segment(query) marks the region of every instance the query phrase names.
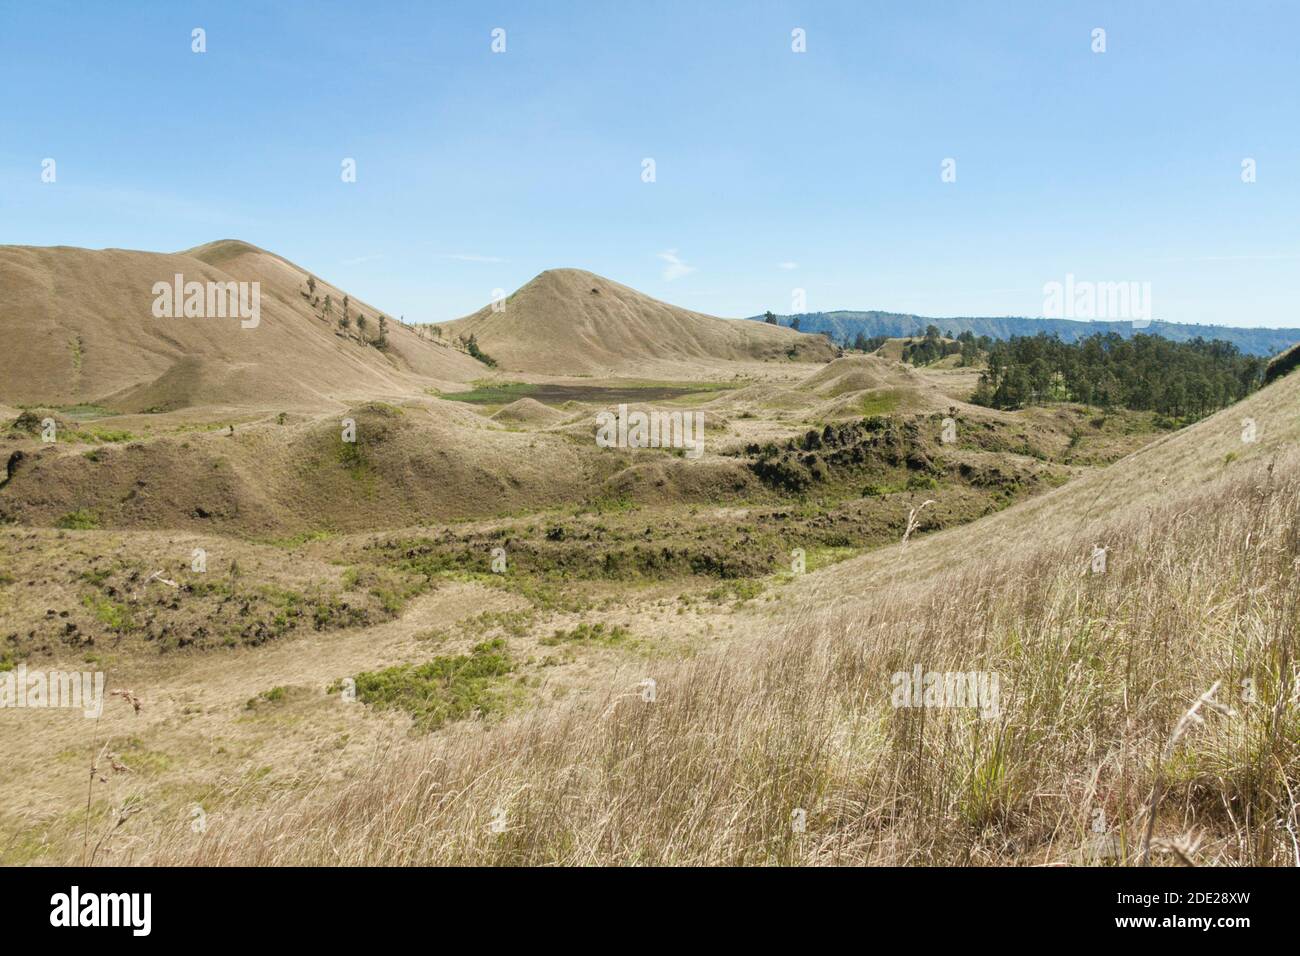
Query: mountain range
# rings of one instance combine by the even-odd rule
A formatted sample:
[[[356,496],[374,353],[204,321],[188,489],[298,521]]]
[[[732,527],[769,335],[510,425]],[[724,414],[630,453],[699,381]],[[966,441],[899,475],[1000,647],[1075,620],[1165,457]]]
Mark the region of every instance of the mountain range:
[[[1243,328],[1219,325],[1204,325],[1153,320],[1147,325],[1130,321],[1088,321],[1064,319],[1023,317],[953,317],[939,318],[883,311],[837,310],[833,311],[777,315],[778,324],[789,327],[796,318],[801,332],[826,334],[837,344],[850,346],[859,333],[867,337],[900,337],[922,335],[928,325],[934,324],[943,332],[958,334],[970,330],[974,335],[1006,340],[1018,336],[1032,336],[1041,333],[1058,336],[1062,341],[1071,342],[1096,334],[1116,333],[1127,338],[1139,333],[1159,335],[1180,343],[1197,337],[1229,341],[1245,354],[1269,356],[1279,353],[1300,341],[1300,328]],[[763,322],[763,314],[747,318]]]

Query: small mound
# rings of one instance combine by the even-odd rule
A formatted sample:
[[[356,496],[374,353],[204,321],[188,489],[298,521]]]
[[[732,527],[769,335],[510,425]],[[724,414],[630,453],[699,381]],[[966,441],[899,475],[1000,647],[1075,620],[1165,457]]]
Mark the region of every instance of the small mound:
[[[68,421],[61,416],[50,412],[38,412],[34,410],[28,409],[20,412],[17,417],[8,424],[8,431],[13,434],[23,434],[34,437],[42,432],[45,420],[53,420],[57,429],[61,431],[69,427]]]
[[[193,406],[234,404],[243,395],[274,395],[283,405],[308,406],[320,402],[319,392],[295,376],[268,366],[247,363],[236,365],[195,356],[186,356],[176,362],[162,374],[153,380],[106,397],[101,401],[106,407],[132,414],[166,412]]]
[[[830,397],[856,391],[862,391],[892,384],[894,379],[886,362],[872,356],[852,356],[834,360],[804,381],[802,387],[813,390]]]
[[[699,504],[746,500],[762,492],[762,484],[745,464],[735,460],[690,462],[673,457],[650,460],[635,460],[626,468],[609,478],[604,484],[604,493],[611,498],[631,500],[643,504],[692,503]]]
[[[548,425],[564,420],[566,414],[531,398],[523,397],[505,406],[490,417],[495,421],[525,424]]]

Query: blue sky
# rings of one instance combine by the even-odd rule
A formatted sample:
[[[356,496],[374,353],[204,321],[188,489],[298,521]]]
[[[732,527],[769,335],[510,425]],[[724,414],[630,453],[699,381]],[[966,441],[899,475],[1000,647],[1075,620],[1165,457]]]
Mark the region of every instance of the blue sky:
[[[1156,319],[1237,325],[1300,326],[1300,95],[1296,94],[1300,4],[1280,2],[710,2],[322,3],[53,2],[0,4],[0,243],[178,250],[219,238],[240,238],[275,251],[409,322],[454,319],[549,267],[584,267],[679,305],[725,316],[791,311],[792,289],[806,289],[807,310],[880,309],[935,315],[1041,314],[1046,281],[1150,281]],[[206,29],[208,52],[191,53],[192,28]],[[57,183],[41,183],[41,161],[56,159]],[[494,27],[506,29],[506,53],[490,52]],[[807,53],[791,52],[792,29],[806,30]],[[341,161],[356,159],[357,182],[341,182]],[[1256,160],[1257,182],[1241,182],[1242,159]],[[956,159],[957,182],[941,182],[943,159]],[[1091,52],[1095,27],[1106,29],[1106,53]],[[656,182],[642,182],[642,159],[656,160]]]

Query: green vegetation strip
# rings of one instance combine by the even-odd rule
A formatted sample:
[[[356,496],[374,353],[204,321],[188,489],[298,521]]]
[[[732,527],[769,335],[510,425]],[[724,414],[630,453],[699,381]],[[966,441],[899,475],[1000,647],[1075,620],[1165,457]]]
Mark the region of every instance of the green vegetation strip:
[[[398,709],[410,714],[418,728],[425,731],[435,730],[447,722],[462,718],[474,713],[486,714],[504,710],[506,698],[499,685],[514,668],[501,638],[475,645],[469,655],[441,656],[419,665],[399,665],[379,671],[361,673],[355,678],[357,699],[378,709]]]
[[[569,401],[596,403],[661,401],[703,393],[721,391],[737,386],[730,383],[702,383],[680,384],[658,383],[627,383],[614,386],[545,384],[517,382],[481,383],[471,390],[457,393],[445,393],[439,396],[448,400],[487,406],[506,405],[525,397],[529,397],[544,404],[561,405]]]

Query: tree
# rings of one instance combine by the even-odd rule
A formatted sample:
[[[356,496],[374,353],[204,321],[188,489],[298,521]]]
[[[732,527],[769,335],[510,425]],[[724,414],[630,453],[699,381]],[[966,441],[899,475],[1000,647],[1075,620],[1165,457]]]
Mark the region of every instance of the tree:
[[[358,313],[356,324],[361,338],[363,342],[366,341],[367,317],[362,313]]]
[[[497,363],[489,356],[482,352],[477,342],[475,334],[471,334],[467,340],[463,339],[467,352],[475,359],[491,367],[495,367]]]
[[[1199,339],[1178,343],[1156,336],[1139,334],[1127,339],[1117,333],[1105,333],[1068,344],[1046,334],[994,342],[982,337],[974,344],[988,355],[988,367],[972,400],[997,407],[1012,407],[1030,401],[1067,401],[1156,412],[1181,418],[1198,418],[1241,399],[1261,385],[1262,364],[1256,357],[1244,356],[1230,343]],[[962,342],[964,362],[970,342]]]
[[[307,282],[308,289],[310,295],[314,295],[316,287],[316,281],[313,276],[309,276]]]
[[[791,328],[796,331],[800,331],[800,320],[799,316],[794,316],[791,321]]]
[[[770,310],[764,313],[764,320],[766,324],[778,325],[777,317]]]
[[[960,345],[960,355],[959,366],[968,367],[978,364],[981,349],[973,333],[968,330],[958,334],[957,340]]]

